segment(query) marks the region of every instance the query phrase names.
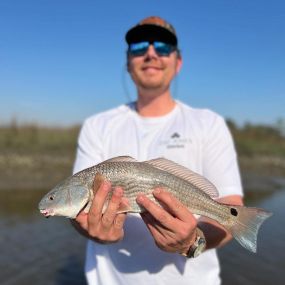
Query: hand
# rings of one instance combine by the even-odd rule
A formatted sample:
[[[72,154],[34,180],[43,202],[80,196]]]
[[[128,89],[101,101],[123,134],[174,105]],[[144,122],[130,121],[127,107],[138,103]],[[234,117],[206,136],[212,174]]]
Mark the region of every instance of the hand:
[[[158,188],[153,191],[154,197],[162,204],[164,208],[156,204],[142,194],[137,197],[137,202],[146,209],[147,212],[141,214],[142,217],[153,237],[158,247],[167,252],[187,253],[190,247],[194,242],[196,238],[196,232],[197,222],[195,218],[187,208],[179,201],[168,192],[162,189]]]
[[[111,190],[111,185],[108,181],[103,181],[95,193],[96,186],[93,187],[94,197],[88,214],[83,211],[78,215],[73,223],[76,228],[83,234],[89,238],[94,240],[100,243],[109,243],[116,242],[122,239],[124,235],[123,225],[124,225],[126,214],[117,214],[117,211],[121,203],[125,203],[123,196],[123,189],[119,187],[115,188],[109,203],[103,215],[102,211],[107,198],[108,194]]]

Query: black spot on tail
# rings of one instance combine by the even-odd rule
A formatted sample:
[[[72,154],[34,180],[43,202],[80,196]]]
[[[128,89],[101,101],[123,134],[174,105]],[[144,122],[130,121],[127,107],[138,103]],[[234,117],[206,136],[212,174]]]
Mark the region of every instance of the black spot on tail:
[[[235,216],[239,215],[238,214],[238,212],[235,208],[231,208],[230,210],[232,215]]]

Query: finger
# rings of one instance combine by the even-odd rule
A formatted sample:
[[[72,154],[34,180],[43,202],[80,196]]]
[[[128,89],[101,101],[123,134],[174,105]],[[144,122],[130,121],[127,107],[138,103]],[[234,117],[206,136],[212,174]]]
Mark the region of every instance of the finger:
[[[151,231],[152,233],[159,232],[161,235],[161,230],[159,230],[159,224],[161,228],[161,224],[153,217],[152,217],[150,213],[146,212],[145,212],[141,214],[141,216],[146,225]]]
[[[162,234],[161,230],[158,229],[157,221],[148,213],[146,212],[144,213],[142,213],[141,216],[147,227],[151,233],[155,240],[156,239],[162,239],[163,234]]]
[[[108,228],[110,228],[113,224],[120,204],[123,196],[123,189],[119,187],[116,187],[114,190],[113,194],[107,207],[107,208],[102,217],[101,224],[102,222],[103,227]]]
[[[168,252],[176,252],[176,248],[175,248],[171,245],[174,244],[175,237],[174,233],[166,229],[162,226],[148,213],[144,213],[143,215],[142,213],[142,218],[146,224],[149,230],[152,235],[157,246],[161,249]]]
[[[114,229],[117,231],[121,231],[123,229],[124,223],[126,219],[126,215],[127,217],[126,213],[124,213],[116,215],[115,219],[114,220]]]
[[[195,217],[192,214],[187,208],[185,205],[184,205],[176,198],[170,193],[160,188],[156,188],[153,192],[154,197],[165,205],[169,211],[173,216],[178,218],[180,220],[187,223],[196,221]]]
[[[75,223],[80,226],[84,229],[87,230],[88,228],[88,214],[83,211],[81,211],[73,221],[72,219],[72,221],[74,225]]]
[[[99,223],[101,219],[103,210],[108,194],[111,190],[111,186],[110,182],[106,181],[104,181],[104,183],[103,181],[98,189],[97,189],[95,194],[89,211],[88,218],[88,223],[90,227],[99,224]]]
[[[165,227],[169,229],[172,229],[176,222],[176,219],[171,215],[164,209],[158,205],[153,202],[144,195],[143,194],[139,194],[137,198],[137,203],[144,207],[146,210],[148,212],[158,221]]]
[[[141,214],[143,220],[153,236],[155,240],[162,240],[162,238],[163,236],[163,240],[167,240],[171,239],[171,240],[175,238],[176,233],[175,232],[175,228],[168,228],[166,227],[153,217],[152,217],[150,213],[146,212]]]

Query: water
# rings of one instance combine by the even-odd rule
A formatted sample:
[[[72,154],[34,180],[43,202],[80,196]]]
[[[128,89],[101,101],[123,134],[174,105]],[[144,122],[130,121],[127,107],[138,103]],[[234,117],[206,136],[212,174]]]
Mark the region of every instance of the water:
[[[257,254],[252,254],[242,248],[234,241],[229,245],[221,249],[219,252],[222,268],[222,278],[225,284],[238,285],[242,284],[249,285],[269,285],[267,284],[281,285],[285,285],[285,275],[284,271],[285,265],[285,226],[284,222],[285,214],[285,187],[284,189],[273,193],[273,194],[261,201],[249,201],[249,204],[264,208],[274,213],[263,225],[259,232]]]
[[[63,218],[55,218],[45,219],[37,212],[37,203],[42,195],[42,191],[1,191],[0,197],[0,285],[24,285],[29,284],[52,285],[85,285],[83,269],[85,246],[85,241],[70,225],[68,220]],[[258,243],[258,254],[252,254],[242,248],[234,241],[219,251],[222,269],[223,284],[238,285],[248,285],[255,284],[266,285],[271,284],[278,285],[285,284],[285,275],[283,271],[285,267],[285,228],[284,224],[285,212],[285,186],[283,190],[276,191],[261,199],[247,200],[248,204],[265,208],[275,213],[261,228]]]
[[[85,245],[85,239],[78,234],[71,226],[68,219],[61,218],[47,219],[40,215],[37,209],[37,204],[43,194],[39,191],[24,192],[22,191],[0,192],[0,279],[0,285],[24,285],[28,284],[53,285],[60,285],[67,284],[72,285],[85,284],[83,269]]]

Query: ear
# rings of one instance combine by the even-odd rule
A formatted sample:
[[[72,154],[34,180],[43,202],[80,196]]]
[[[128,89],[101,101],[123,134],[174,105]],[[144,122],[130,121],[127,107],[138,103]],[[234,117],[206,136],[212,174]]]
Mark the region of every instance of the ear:
[[[177,56],[176,69],[176,74],[178,74],[182,66],[182,59],[180,55],[178,58]]]
[[[129,73],[130,73],[130,56],[127,51],[126,56],[126,68]]]

